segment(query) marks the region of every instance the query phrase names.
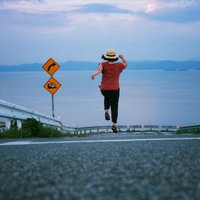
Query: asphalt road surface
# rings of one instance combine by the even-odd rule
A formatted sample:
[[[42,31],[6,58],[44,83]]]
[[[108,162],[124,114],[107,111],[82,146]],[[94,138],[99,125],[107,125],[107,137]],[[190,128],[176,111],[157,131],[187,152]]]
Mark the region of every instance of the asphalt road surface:
[[[200,136],[194,135],[180,135],[156,133],[125,133],[115,134],[111,133],[109,134],[95,135],[84,138],[35,139],[6,139],[0,140],[0,200],[87,200],[189,200],[200,200]]]

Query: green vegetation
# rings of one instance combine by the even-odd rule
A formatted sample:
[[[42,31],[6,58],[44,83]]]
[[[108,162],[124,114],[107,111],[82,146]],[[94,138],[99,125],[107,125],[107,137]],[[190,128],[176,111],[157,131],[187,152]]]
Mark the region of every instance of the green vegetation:
[[[100,131],[99,133],[103,133],[103,134],[107,132],[103,131]]]
[[[193,130],[179,130],[178,129],[177,134],[183,134],[187,133],[196,134],[200,134],[200,129],[195,129]]]
[[[33,118],[27,118],[22,124],[22,128],[18,129],[16,123],[14,122],[9,130],[5,130],[2,132],[0,132],[0,138],[27,138],[40,137],[44,138],[57,137],[73,137],[75,136],[80,137],[84,137],[88,134],[73,134],[69,132],[62,132],[53,127],[47,127],[43,126],[40,122]]]
[[[0,138],[29,138],[40,137],[44,138],[59,137],[85,137],[89,135],[100,133],[101,134],[105,134],[106,132],[107,131],[94,132],[86,133],[86,130],[84,134],[76,134],[68,132],[59,131],[57,128],[53,127],[49,127],[45,126],[34,118],[29,118],[22,122],[22,128],[18,129],[16,121],[12,121],[11,126],[9,130],[5,130],[2,132],[0,132]],[[166,130],[146,130],[139,129],[141,130],[128,129],[125,131],[119,129],[118,132],[166,132],[174,132],[174,131],[166,129]],[[191,133],[194,134],[200,134],[200,129],[195,129],[197,130],[189,130],[185,131],[181,130],[176,131],[177,134]],[[112,130],[111,132],[108,133],[112,133]]]

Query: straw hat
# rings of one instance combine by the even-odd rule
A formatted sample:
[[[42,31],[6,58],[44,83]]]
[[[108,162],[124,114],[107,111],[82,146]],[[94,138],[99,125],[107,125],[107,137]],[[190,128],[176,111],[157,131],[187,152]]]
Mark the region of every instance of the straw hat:
[[[103,56],[107,59],[117,59],[118,57],[116,54],[114,49],[108,49],[106,54]]]

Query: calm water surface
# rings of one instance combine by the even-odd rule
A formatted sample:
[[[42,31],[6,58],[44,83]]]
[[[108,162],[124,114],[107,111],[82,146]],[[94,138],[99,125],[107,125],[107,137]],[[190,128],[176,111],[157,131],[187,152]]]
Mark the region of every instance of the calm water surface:
[[[120,95],[119,112],[118,124],[123,125],[131,125],[135,124],[146,125],[150,124],[163,125],[192,125],[193,121],[200,125],[200,71],[188,71],[184,72],[176,71],[132,71],[126,70],[121,74],[120,81],[120,85],[121,91]],[[60,116],[63,123],[67,125],[77,125],[81,126],[98,125],[108,125],[112,123],[104,120],[103,99],[98,87],[101,81],[101,75],[98,75],[94,81],[90,79],[93,71],[57,71],[53,77],[63,85],[54,96],[55,102],[55,113],[56,117]],[[42,87],[50,77],[46,72],[1,72],[0,75],[1,86],[0,99],[19,105],[35,110],[51,116],[51,94]]]

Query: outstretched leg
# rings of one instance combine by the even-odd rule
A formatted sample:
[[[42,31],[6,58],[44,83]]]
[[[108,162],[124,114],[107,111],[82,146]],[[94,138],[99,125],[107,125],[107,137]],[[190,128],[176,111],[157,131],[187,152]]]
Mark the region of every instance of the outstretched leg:
[[[116,126],[117,121],[118,117],[118,110],[119,94],[119,90],[114,90],[112,91],[111,92],[111,97],[110,95],[111,102],[110,100],[111,106],[111,113],[113,125]]]
[[[104,97],[104,103],[105,117],[106,120],[110,120],[109,112],[110,104],[110,96],[109,92],[105,90],[101,90],[101,92]]]
[[[109,110],[110,106],[110,97],[108,96],[110,96],[108,91],[106,90],[101,90],[101,92],[104,97],[104,110],[107,111]]]

